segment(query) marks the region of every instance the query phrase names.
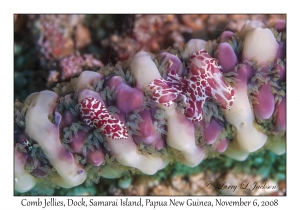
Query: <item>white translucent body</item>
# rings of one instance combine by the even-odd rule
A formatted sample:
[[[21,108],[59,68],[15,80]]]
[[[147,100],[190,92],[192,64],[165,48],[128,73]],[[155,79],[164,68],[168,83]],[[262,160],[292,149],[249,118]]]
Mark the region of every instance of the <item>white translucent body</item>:
[[[237,157],[236,159],[243,159],[247,153],[253,152],[261,148],[265,143],[267,139],[266,135],[256,129],[253,125],[254,120],[255,120],[253,111],[250,104],[248,97],[247,90],[247,86],[244,84],[242,84],[237,81],[233,88],[235,92],[235,100],[230,110],[225,110],[225,117],[228,122],[236,127],[237,131],[236,137],[233,141],[237,141],[237,146],[240,150],[245,151],[244,154],[240,154],[244,157]],[[229,155],[229,152],[225,153]]]
[[[16,149],[14,155],[15,155],[14,160],[14,186],[15,190],[21,193],[26,192],[30,190],[34,187],[36,183],[35,178],[31,175],[30,175],[28,171],[25,170],[25,167],[26,161],[23,156],[24,156],[22,153],[17,150]]]
[[[140,154],[142,153],[138,151],[138,148],[136,144],[130,136],[129,138],[120,140],[110,139],[112,138],[107,138],[108,144],[109,145],[111,154],[115,157],[118,162],[123,165],[136,168],[140,170],[142,172],[146,174],[151,175],[155,174],[158,170],[162,169],[170,162],[167,160],[165,160],[161,157],[157,157],[145,154],[146,155]]]
[[[142,90],[148,89],[148,84],[154,80],[157,79],[161,78],[161,76],[157,69],[156,65],[155,64],[152,60],[150,55],[148,53],[141,51],[136,54],[130,64],[131,71],[136,79],[136,87]]]
[[[188,166],[193,167],[197,166],[204,158],[205,156],[203,149],[195,144],[195,133],[194,124],[189,120],[185,116],[185,115],[175,110],[174,105],[168,108],[164,108],[168,116],[168,120],[167,124],[168,128],[167,143],[170,147],[177,149],[183,153],[184,159],[181,159],[180,162]]]
[[[205,49],[206,41],[205,41],[201,39],[192,39],[190,40],[189,40],[185,46],[184,53],[184,57],[189,57],[195,52],[199,51],[201,49]]]
[[[27,99],[31,102],[26,114],[26,127],[25,132],[32,138],[39,143],[45,154],[50,162],[56,169],[59,176],[53,179],[53,182],[62,187],[67,188],[73,187],[78,185],[84,182],[86,178],[86,174],[82,165],[76,163],[74,157],[65,159],[63,154],[66,150],[62,145],[60,141],[59,132],[59,127],[49,121],[48,117],[53,114],[56,107],[58,98],[57,94],[51,91],[41,91],[43,92],[35,93],[31,94]]]
[[[265,65],[274,60],[275,57],[279,46],[275,38],[270,29],[269,29],[256,28],[251,30],[246,34],[244,42],[243,53],[244,58],[251,61],[256,61],[258,65],[262,66]]]
[[[273,152],[278,155],[281,155],[285,153],[286,151],[286,141],[284,140],[276,140],[278,141],[273,141],[269,146],[268,144],[268,149],[269,149]]]

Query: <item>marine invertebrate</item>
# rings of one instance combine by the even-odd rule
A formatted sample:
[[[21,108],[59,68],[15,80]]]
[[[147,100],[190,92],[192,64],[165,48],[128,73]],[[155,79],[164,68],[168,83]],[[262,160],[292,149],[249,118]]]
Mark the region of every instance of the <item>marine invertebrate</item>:
[[[61,77],[62,81],[63,80],[73,77],[75,75],[79,75],[83,70],[87,68],[88,69],[99,68],[104,66],[101,61],[100,61],[96,59],[90,54],[86,54],[82,55],[71,55],[60,60],[60,66],[62,70]]]
[[[231,87],[226,84],[222,76],[216,61],[203,49],[192,54],[190,58],[190,64],[187,69],[188,71],[188,75],[187,79],[180,78],[174,71],[170,72],[166,80],[162,79],[157,79],[150,83],[149,87],[153,92],[153,100],[168,107],[172,105],[179,97],[183,99],[184,106],[186,107],[185,113],[188,119],[195,121],[202,121],[202,110],[205,102],[212,98],[216,99],[220,103],[223,108],[228,109],[232,106],[234,98],[234,92]]]
[[[176,15],[172,14],[164,15],[142,15],[126,15],[122,21],[123,22],[122,31],[119,35],[114,33],[111,37],[100,40],[103,46],[107,48],[107,52],[111,51],[112,47],[117,57],[114,59],[124,61],[127,59],[137,51],[141,50],[148,51],[152,53],[156,53],[171,46],[180,47],[184,47],[184,42],[190,39],[198,39],[200,35],[202,39],[209,39],[209,37],[215,37],[219,35],[220,31],[226,28],[231,31],[234,32],[240,31],[246,21],[253,22],[259,22],[261,23],[260,27],[267,25],[271,27],[276,23],[281,28],[282,23],[274,22],[278,19],[284,19],[286,15],[282,14],[271,15],[263,14],[252,15],[242,14],[232,14],[234,15],[220,14],[200,14]],[[90,17],[92,27],[93,27],[95,19],[103,19],[94,15]],[[102,35],[104,34],[103,29],[98,26],[97,34]]]
[[[106,137],[109,137],[113,139],[124,139],[128,138],[128,132],[123,122],[110,115],[104,105],[104,103],[94,98],[90,97],[82,100],[79,105],[80,115],[81,117],[87,125],[98,128],[103,132]]]
[[[72,55],[75,47],[80,47],[84,46],[82,39],[83,35],[86,42],[90,42],[89,34],[85,35],[85,36],[81,33],[86,33],[86,29],[81,23],[84,18],[84,15],[55,15],[49,14],[51,15],[40,15],[36,16],[36,22],[35,24],[40,32],[38,43],[41,48],[41,53],[48,59],[53,59],[67,56]],[[75,33],[76,40],[72,38],[72,33]]]
[[[14,117],[15,127],[15,189],[20,192],[25,192],[42,183],[46,186],[70,188],[84,183],[99,182],[100,177],[115,178],[136,173],[155,174],[172,162],[176,161],[191,167],[195,167],[208,157],[213,157],[223,154],[238,160],[245,160],[250,153],[265,147],[279,154],[284,153],[286,123],[285,118],[286,99],[285,94],[285,49],[284,30],[281,23],[279,32],[274,29],[261,29],[253,24],[238,33],[223,32],[219,39],[213,41],[191,40],[182,51],[178,50],[166,51],[156,56],[143,51],[138,52],[126,62],[121,62],[114,66],[106,66],[97,71],[83,71],[78,78],[73,78],[70,82],[58,84],[53,91],[44,91],[32,94],[22,103],[16,100]],[[263,43],[272,43],[272,46],[262,46]],[[252,49],[253,41],[259,47]]]

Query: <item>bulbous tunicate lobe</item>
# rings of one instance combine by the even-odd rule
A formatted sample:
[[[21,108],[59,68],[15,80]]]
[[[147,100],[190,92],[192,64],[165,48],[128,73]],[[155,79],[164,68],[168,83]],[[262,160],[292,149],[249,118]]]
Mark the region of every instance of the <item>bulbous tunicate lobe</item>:
[[[62,129],[65,127],[67,127],[72,126],[70,125],[74,122],[76,122],[80,119],[79,118],[73,115],[71,111],[67,110],[65,112],[64,110],[62,114],[61,115],[61,120],[59,124],[59,128]]]
[[[275,28],[277,32],[282,32],[286,30],[286,21],[284,20],[277,20],[275,24],[274,23],[274,28]]]
[[[87,162],[94,166],[100,166],[102,163],[104,159],[104,155],[103,152],[97,149],[96,149],[93,151],[89,150],[87,153]]]
[[[208,127],[204,128],[203,132],[205,141],[209,145],[213,144],[216,140],[223,128],[216,120],[212,119]]]
[[[232,31],[226,31],[222,32],[222,33],[219,38],[221,43],[222,42],[223,42],[231,38],[234,34]]]
[[[259,66],[265,66],[276,57],[276,56],[279,46],[271,30],[269,29],[256,28],[251,30],[250,30],[247,34],[244,41],[243,52],[243,58],[244,58],[250,61],[256,61]]]
[[[188,57],[190,57],[193,53],[198,51],[202,49],[205,49],[206,41],[205,41],[201,39],[192,39],[188,41],[185,46],[184,55]]]
[[[232,48],[227,42],[222,42],[224,43],[219,44],[215,55],[218,61],[218,64],[222,66],[221,72],[222,70],[225,74],[226,73],[234,67],[238,62],[237,56]]]
[[[228,139],[224,139],[226,140],[221,140],[218,144],[216,148],[217,151],[221,153],[225,152],[228,147],[228,146],[230,142]]]
[[[72,135],[72,142],[69,143],[69,147],[73,150],[73,152],[78,154],[83,155],[83,147],[85,143],[85,141],[91,133],[91,132],[81,130],[80,128],[77,133],[77,135],[73,134]],[[88,148],[86,153],[87,155],[87,162],[91,164],[91,165],[98,166],[102,163],[104,159],[104,155],[100,147],[100,149],[99,149],[94,146],[94,151],[93,151]],[[86,130],[87,130],[91,129],[87,126],[85,126]],[[64,153],[65,158],[69,153]]]
[[[139,135],[134,135],[133,133],[133,138],[136,143],[142,143],[146,145],[150,145],[155,144],[155,145],[159,150],[163,146],[163,142],[159,134],[157,133],[153,124],[151,113],[149,110],[145,110],[140,112],[139,113],[139,114],[143,120],[142,122],[138,123],[139,130],[137,131],[141,134]]]
[[[255,97],[257,98],[259,104],[255,104],[253,105],[254,111],[256,118],[263,119],[269,119],[272,115],[274,111],[274,96],[272,92],[269,84],[264,84],[266,85],[262,85],[258,90],[259,90],[259,94]]]
[[[177,56],[167,52],[164,52],[160,54],[159,59],[160,64],[164,64],[164,66],[166,69],[166,74],[167,74],[172,71],[173,73],[174,71],[177,75],[181,76],[183,71],[183,65],[181,61]]]
[[[238,66],[237,75],[235,78],[236,78],[236,82],[238,86],[243,87],[247,86],[248,83],[250,78],[251,78],[253,74],[253,70],[252,67],[246,64],[243,64]]]
[[[165,141],[161,138],[160,138],[156,140],[155,145],[155,149],[158,151],[162,149],[165,145]]]
[[[82,149],[84,144],[84,140],[88,137],[89,133],[82,130],[78,130],[77,134],[77,138],[76,135],[72,135],[72,139],[73,139],[71,143],[69,145],[70,147],[75,153],[82,154]]]
[[[238,33],[238,35],[241,39],[245,39],[244,38],[247,34],[247,33],[253,29],[257,28],[261,28],[265,26],[264,25],[261,21],[255,20],[251,21],[249,20],[248,19],[242,28]]]
[[[107,86],[111,88],[115,87],[116,92],[117,90],[116,101],[116,105],[117,107],[121,112],[128,113],[142,107],[144,98],[143,97],[143,92],[136,88],[131,87],[123,82],[121,77],[117,76],[114,76],[108,81]]]

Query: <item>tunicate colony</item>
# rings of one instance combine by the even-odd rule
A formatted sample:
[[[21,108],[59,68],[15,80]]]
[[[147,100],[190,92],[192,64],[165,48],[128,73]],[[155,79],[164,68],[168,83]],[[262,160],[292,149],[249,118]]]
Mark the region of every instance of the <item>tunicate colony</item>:
[[[24,102],[16,101],[14,105],[14,143],[15,147],[14,178],[15,190],[22,193],[30,190],[36,186],[72,188],[86,182],[87,184],[98,183],[100,177],[115,178],[134,173],[154,174],[174,161],[193,167],[199,165],[204,158],[217,156],[222,154],[234,159],[244,161],[250,153],[263,149],[269,149],[279,155],[285,153],[286,133],[286,98],[285,21],[280,21],[269,28],[264,28],[259,21],[249,22],[238,32],[224,31],[217,40],[209,41],[193,39],[187,43],[184,50],[172,49],[155,55],[142,51],[138,52],[128,60],[115,66],[107,66],[96,72],[84,70],[78,78],[74,78],[68,83],[58,84],[54,91],[44,91],[30,94]]]

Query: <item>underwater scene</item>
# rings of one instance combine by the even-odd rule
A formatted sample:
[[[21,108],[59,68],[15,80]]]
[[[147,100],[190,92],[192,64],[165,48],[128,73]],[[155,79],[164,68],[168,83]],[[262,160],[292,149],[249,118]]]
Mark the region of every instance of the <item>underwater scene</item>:
[[[14,196],[92,196],[223,195],[248,195],[286,196],[286,14],[148,14],[14,14]]]

